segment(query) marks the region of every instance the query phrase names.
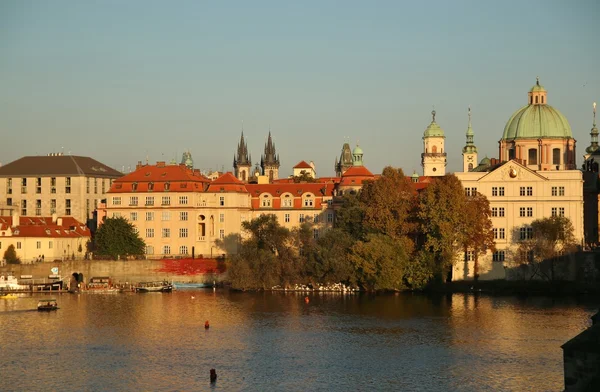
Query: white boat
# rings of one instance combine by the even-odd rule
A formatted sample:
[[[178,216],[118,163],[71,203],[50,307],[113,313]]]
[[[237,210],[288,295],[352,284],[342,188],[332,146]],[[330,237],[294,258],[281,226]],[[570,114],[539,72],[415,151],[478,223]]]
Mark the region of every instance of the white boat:
[[[165,281],[155,281],[153,282],[142,282],[138,283],[135,287],[135,292],[171,292],[173,289],[173,285]]]
[[[0,275],[0,291],[11,291],[26,290],[30,288],[26,285],[20,285],[18,282],[17,278],[11,275],[7,275],[7,276],[2,275],[1,277]]]

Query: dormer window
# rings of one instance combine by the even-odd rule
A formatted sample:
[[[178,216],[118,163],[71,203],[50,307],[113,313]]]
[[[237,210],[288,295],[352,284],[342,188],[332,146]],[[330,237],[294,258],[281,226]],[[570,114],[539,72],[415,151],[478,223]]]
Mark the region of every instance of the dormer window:
[[[137,191],[138,184],[137,182],[133,182],[132,185],[132,190],[133,192]]]
[[[271,199],[270,195],[264,195],[262,199],[261,207],[269,208],[272,206]]]
[[[169,191],[170,189],[170,184],[171,183],[167,182],[164,184],[164,187],[165,191]]]
[[[153,191],[154,185],[154,183],[153,182],[149,182],[148,185],[148,191]]]

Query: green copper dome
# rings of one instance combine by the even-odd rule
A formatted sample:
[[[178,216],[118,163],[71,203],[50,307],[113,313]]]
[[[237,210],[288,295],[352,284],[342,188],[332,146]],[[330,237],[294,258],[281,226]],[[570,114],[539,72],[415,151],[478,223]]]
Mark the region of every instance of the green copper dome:
[[[433,119],[429,126],[426,129],[423,137],[444,137],[444,132],[440,126],[435,122],[435,116],[436,114],[435,109],[432,113]]]
[[[566,118],[556,109],[546,104],[531,104],[521,108],[514,113],[506,124],[502,138],[502,140],[509,140],[523,138],[530,138],[534,139],[545,138],[573,138],[571,128]]]
[[[358,154],[362,155],[363,154],[363,150],[357,145],[353,150],[353,155],[360,155]]]

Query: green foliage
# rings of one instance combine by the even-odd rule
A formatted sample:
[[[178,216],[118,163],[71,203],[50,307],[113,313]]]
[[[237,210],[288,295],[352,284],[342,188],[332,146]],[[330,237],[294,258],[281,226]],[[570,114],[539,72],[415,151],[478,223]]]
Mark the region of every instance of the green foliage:
[[[339,201],[341,205],[339,209],[336,212],[335,227],[349,234],[356,239],[362,239],[366,233],[364,225],[365,209],[364,205],[361,202],[357,194],[349,194],[347,193],[341,196]]]
[[[107,218],[97,231],[94,239],[95,251],[98,255],[111,258],[116,260],[118,257],[125,258],[128,256],[134,256],[143,255],[145,251],[145,243],[135,231],[135,227],[123,217]]]
[[[333,229],[326,232],[322,237],[317,240],[312,253],[308,256],[307,265],[307,274],[313,283],[323,283],[325,284],[334,283],[355,284],[355,268],[349,261],[349,253],[355,241],[353,237],[348,233],[340,229]]]
[[[299,176],[294,176],[293,178],[293,182],[296,183],[304,183],[302,182],[308,183],[312,183],[316,182],[316,179],[315,179],[309,174],[303,170],[300,174]]]
[[[16,251],[14,245],[10,244],[4,253],[4,258],[8,264],[20,264],[21,262],[19,258],[17,256]]]

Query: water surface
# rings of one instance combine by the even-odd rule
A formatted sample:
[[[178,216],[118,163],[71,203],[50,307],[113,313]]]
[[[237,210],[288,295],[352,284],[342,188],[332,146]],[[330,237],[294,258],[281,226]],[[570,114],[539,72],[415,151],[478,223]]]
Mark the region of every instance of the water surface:
[[[600,304],[592,299],[581,301],[570,299],[496,297],[468,294],[433,296],[413,294],[379,295],[310,294],[307,305],[301,293],[246,293],[206,290],[137,294],[62,294],[57,297],[61,309],[48,313],[34,311],[37,301],[45,295],[21,295],[17,300],[0,300],[1,372],[2,390],[123,391],[135,390],[154,391],[371,391],[561,391],[563,387],[562,344],[590,325],[590,318]],[[209,382],[210,368],[216,368],[218,379],[212,386]],[[210,320],[210,330],[204,330],[205,320]]]

